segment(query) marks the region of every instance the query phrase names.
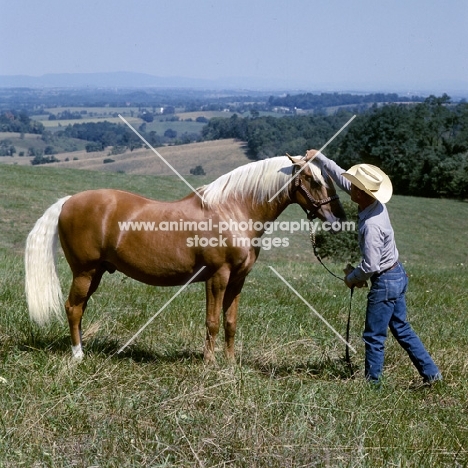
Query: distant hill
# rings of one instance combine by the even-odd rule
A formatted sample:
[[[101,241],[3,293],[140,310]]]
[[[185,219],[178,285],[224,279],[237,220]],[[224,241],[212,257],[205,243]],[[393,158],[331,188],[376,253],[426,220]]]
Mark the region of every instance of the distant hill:
[[[79,73],[47,74],[40,76],[14,75],[15,76],[0,76],[0,87],[66,87],[129,87],[133,88],[144,87],[166,87],[170,88],[179,87],[198,87],[202,86],[213,85],[210,80],[201,80],[175,77],[165,78],[153,76],[148,74],[128,72],[116,72],[114,73]]]
[[[283,80],[266,77],[228,77],[208,79],[201,79],[186,77],[158,77],[151,74],[121,71],[119,72],[93,73],[59,73],[45,74],[41,76],[17,75],[0,75],[0,88],[145,88],[183,89],[181,88],[212,90],[232,90],[241,91],[252,90],[267,92],[277,91],[298,93],[305,92],[327,92],[372,93],[376,92],[421,95],[437,94],[445,92],[455,99],[467,97],[468,82],[461,79],[455,79],[428,83],[368,83],[336,82],[318,83],[308,78],[299,78],[292,80]]]
[[[202,79],[182,77],[160,77],[144,73],[126,72],[110,72],[108,73],[73,73],[47,74],[40,76],[18,75],[0,75],[0,87],[7,88],[87,88],[142,88],[146,87],[175,89],[180,88],[206,89],[210,90],[229,89],[283,89],[281,90],[294,88],[293,84],[287,82],[281,83],[265,78],[253,78],[235,77],[216,79]]]

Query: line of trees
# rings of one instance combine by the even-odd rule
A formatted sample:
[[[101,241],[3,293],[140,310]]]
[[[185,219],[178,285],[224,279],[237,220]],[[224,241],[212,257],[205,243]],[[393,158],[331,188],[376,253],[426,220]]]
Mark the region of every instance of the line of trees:
[[[423,103],[413,106],[386,106],[367,113],[356,118],[339,147],[338,161],[345,167],[361,162],[368,162],[379,166],[390,175],[396,192],[402,194],[422,196],[446,196],[460,198],[468,198],[468,103],[452,105],[448,96],[440,97],[431,96]]]
[[[455,105],[446,94],[440,97],[430,96],[421,103],[387,105],[382,107],[374,106],[369,110],[359,114],[347,131],[329,145],[326,152],[345,168],[357,163],[365,162],[377,165],[391,176],[395,193],[422,196],[445,196],[461,198],[468,198],[468,105],[465,101]],[[246,142],[250,159],[261,159],[284,154],[304,154],[310,148],[320,148],[352,115],[349,111],[341,110],[332,116],[314,115],[276,118],[270,117],[242,118],[235,115],[228,119],[212,119],[203,129],[204,139],[236,138]]]
[[[4,112],[0,116],[0,132],[30,133],[37,134],[42,134],[44,131],[44,127],[42,123],[31,119],[26,111],[9,110]]]
[[[202,137],[207,140],[230,138],[235,138],[246,142],[248,155],[253,160],[262,159],[285,154],[304,154],[308,148],[322,145],[350,118],[351,114],[345,111],[341,111],[331,116],[314,115],[304,116],[293,116],[279,118],[270,116],[266,117],[241,118],[235,114],[229,118],[214,118],[202,129]]]
[[[95,123],[85,123],[70,125],[59,131],[56,135],[85,140],[91,142],[86,146],[87,152],[96,151],[102,151],[108,146],[122,146],[130,148],[132,150],[141,147],[143,144],[140,138],[125,126],[104,121]]]

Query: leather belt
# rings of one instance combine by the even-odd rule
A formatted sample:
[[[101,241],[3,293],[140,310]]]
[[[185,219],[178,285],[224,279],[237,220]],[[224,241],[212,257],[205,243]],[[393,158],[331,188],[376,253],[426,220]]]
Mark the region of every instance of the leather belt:
[[[395,268],[399,263],[399,261],[396,261],[393,265],[386,269],[377,273],[374,273],[371,278],[374,279],[391,270]]]

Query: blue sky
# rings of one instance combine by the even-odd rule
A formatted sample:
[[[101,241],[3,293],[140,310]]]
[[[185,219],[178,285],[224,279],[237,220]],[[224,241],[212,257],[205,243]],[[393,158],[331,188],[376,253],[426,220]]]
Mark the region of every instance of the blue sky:
[[[239,77],[267,79],[271,82],[311,88],[354,88],[370,86],[376,89],[390,90],[402,87],[418,89],[449,85],[468,90],[468,2],[464,0],[282,0],[124,0],[82,0],[78,1],[60,0],[1,0],[0,33],[1,48],[0,75],[14,75],[21,74],[38,76],[49,73],[80,73],[125,71],[140,72],[165,77],[173,76],[212,79]]]

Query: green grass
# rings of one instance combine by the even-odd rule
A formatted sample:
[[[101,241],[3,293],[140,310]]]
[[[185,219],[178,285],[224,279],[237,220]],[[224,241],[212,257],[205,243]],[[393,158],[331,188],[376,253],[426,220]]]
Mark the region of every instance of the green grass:
[[[290,248],[265,251],[247,280],[241,302],[236,342],[237,364],[230,367],[222,357],[220,336],[217,366],[205,366],[202,359],[204,332],[204,287],[193,283],[120,355],[117,351],[179,288],[153,288],[116,274],[105,276],[84,317],[85,359],[79,364],[71,363],[68,328],[65,321],[40,329],[29,322],[23,291],[23,268],[22,251],[27,234],[43,211],[60,196],[95,187],[118,187],[161,199],[176,199],[188,193],[185,185],[172,177],[131,176],[47,168],[0,166],[0,467],[210,467],[415,466],[468,466],[468,386],[466,375],[468,368],[468,291],[466,223],[468,204],[454,201],[395,197],[389,205],[400,251],[411,281],[407,296],[410,321],[444,373],[445,383],[435,388],[412,386],[420,381],[408,358],[391,337],[387,340],[384,388],[378,393],[367,387],[363,378],[363,348],[361,340],[366,292],[358,289],[353,300],[351,340],[358,352],[351,357],[357,375],[352,379],[343,360],[344,346],[274,274],[268,266],[273,266],[342,334],[345,330],[349,296],[346,288],[314,261],[306,232],[291,237]],[[59,274],[66,292],[71,276],[64,258],[59,254]],[[283,219],[296,219],[302,212],[290,207]],[[336,273],[343,265],[328,263]],[[193,186],[207,181],[192,177]]]
[[[201,131],[205,124],[201,122],[180,120],[181,121],[170,121],[166,120],[166,116],[156,116],[153,122],[146,124],[146,134],[154,130],[158,135],[163,136],[166,130],[171,129],[177,132],[177,136],[179,137],[186,133],[190,134],[192,133],[201,134]]]

